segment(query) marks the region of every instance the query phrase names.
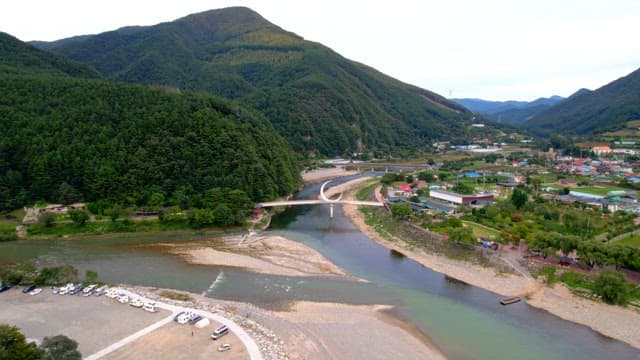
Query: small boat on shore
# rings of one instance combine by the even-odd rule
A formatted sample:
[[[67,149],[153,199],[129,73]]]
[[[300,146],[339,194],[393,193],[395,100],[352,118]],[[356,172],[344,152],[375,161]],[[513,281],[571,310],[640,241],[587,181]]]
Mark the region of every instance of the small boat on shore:
[[[500,302],[501,305],[508,305],[519,302],[521,299],[520,297],[516,296],[515,297],[503,298]]]

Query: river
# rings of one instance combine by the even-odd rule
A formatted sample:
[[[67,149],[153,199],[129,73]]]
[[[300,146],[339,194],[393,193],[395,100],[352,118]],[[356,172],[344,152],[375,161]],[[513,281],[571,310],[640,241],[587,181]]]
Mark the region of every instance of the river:
[[[104,281],[182,289],[224,299],[252,302],[260,306],[275,308],[294,300],[326,301],[359,304],[395,304],[401,316],[409,320],[431,338],[448,358],[459,359],[640,359],[640,351],[620,342],[601,335],[584,326],[565,321],[522,302],[505,307],[498,304],[499,296],[484,290],[464,284],[432,271],[411,260],[393,253],[358,231],[336,206],[335,219],[329,219],[328,208],[321,206],[291,208],[275,218],[270,231],[300,242],[316,249],[352,275],[369,281],[369,283],[321,278],[302,278],[262,275],[229,268],[189,265],[178,258],[148,246],[157,242],[174,243],[197,240],[207,236],[196,234],[124,235],[99,237],[95,239],[57,240],[31,240],[0,244],[0,260],[22,260],[36,258],[42,264],[72,263],[82,270],[95,269]],[[320,185],[309,185],[298,194],[297,198],[311,198],[317,195]]]

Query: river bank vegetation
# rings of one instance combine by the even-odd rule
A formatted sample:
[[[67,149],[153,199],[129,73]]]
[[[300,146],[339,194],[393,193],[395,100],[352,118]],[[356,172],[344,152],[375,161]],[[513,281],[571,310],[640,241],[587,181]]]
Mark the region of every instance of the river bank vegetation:
[[[500,243],[504,246],[524,244],[528,250],[522,262],[550,284],[561,281],[578,293],[597,298],[609,303],[623,305],[640,301],[640,288],[619,270],[640,271],[640,249],[620,243],[606,241],[617,235],[634,231],[636,227],[633,221],[636,216],[627,212],[605,213],[593,207],[550,201],[542,197],[533,186],[521,186],[513,190],[509,196],[481,208],[459,207],[459,216],[448,216],[431,212],[415,213],[410,206],[411,201],[419,202],[416,195],[407,202],[391,204],[390,211],[366,208],[361,209],[365,216],[366,223],[391,242],[403,241],[411,248],[421,249],[484,265],[497,264],[499,269],[505,270],[500,261],[495,261],[497,253],[481,247],[478,239]],[[439,174],[420,173],[411,175],[387,173],[380,179],[384,190],[388,186],[413,183],[413,178],[436,180]],[[370,198],[376,183],[359,190],[356,195],[360,200]],[[569,269],[559,269],[556,275],[556,265],[569,256],[576,263]]]
[[[76,268],[68,264],[50,267],[43,267],[39,268],[33,261],[24,261],[15,263],[3,264],[0,268],[0,283],[9,286],[34,284],[41,286],[52,286],[81,281],[86,284],[98,283],[98,273],[92,270],[87,270],[83,279]]]

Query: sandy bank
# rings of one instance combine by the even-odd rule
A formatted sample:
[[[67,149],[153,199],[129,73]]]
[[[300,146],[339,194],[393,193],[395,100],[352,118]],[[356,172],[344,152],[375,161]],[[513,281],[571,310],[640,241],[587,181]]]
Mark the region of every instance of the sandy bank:
[[[529,297],[527,302],[531,305],[545,310],[563,319],[585,325],[602,334],[627,343],[636,348],[640,349],[640,314],[636,310],[614,306],[581,298],[573,295],[567,287],[562,284],[558,284],[552,288],[545,287]]]
[[[325,195],[330,198],[340,193],[345,193],[345,196],[353,198],[353,194],[348,193],[348,191],[355,188],[361,184],[371,181],[375,177],[367,176],[365,177],[361,177],[342,184],[336,185],[330,187],[324,191]]]
[[[323,168],[310,171],[306,172],[305,171],[301,172],[302,179],[306,183],[314,183],[339,177],[357,174],[357,171],[347,171],[343,166],[339,166],[334,168]]]
[[[254,235],[249,237],[239,236],[227,237],[223,239],[224,245],[216,244],[215,249],[213,245],[201,242],[191,243],[171,247],[170,252],[181,256],[188,262],[193,264],[225,266],[246,268],[250,271],[267,274],[290,276],[345,276],[345,272],[327,259],[317,251],[304,245],[279,236],[262,236]]]
[[[417,330],[405,325],[402,321],[386,313],[391,307],[380,305],[372,305],[362,306],[328,303],[298,302],[288,312],[274,312],[275,315],[284,319],[294,325],[286,335],[289,339],[285,343],[298,345],[286,351],[291,359],[393,359],[442,359],[446,358],[431,343],[429,339]]]

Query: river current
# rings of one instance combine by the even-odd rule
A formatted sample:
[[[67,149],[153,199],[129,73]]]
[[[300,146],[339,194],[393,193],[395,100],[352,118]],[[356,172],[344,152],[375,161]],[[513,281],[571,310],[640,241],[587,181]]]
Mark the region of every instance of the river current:
[[[369,281],[368,283],[322,278],[299,278],[256,274],[230,268],[190,265],[176,257],[154,249],[149,244],[190,242],[207,236],[164,234],[150,236],[130,235],[107,236],[96,239],[56,240],[34,240],[0,243],[0,261],[36,259],[43,264],[72,263],[81,270],[95,269],[104,281],[181,289],[224,299],[250,302],[263,307],[277,307],[290,301],[301,300],[340,302],[355,304],[395,304],[400,314],[430,337],[447,357],[456,359],[640,359],[640,351],[620,342],[601,335],[584,326],[565,321],[522,302],[508,306],[499,305],[499,295],[450,279],[411,260],[393,253],[359,232],[336,206],[335,219],[329,219],[329,210],[324,206],[293,207],[273,219],[271,232],[313,247],[350,274]],[[309,185],[297,194],[297,198],[315,198],[321,185]],[[347,177],[334,182],[338,184],[353,177]]]

